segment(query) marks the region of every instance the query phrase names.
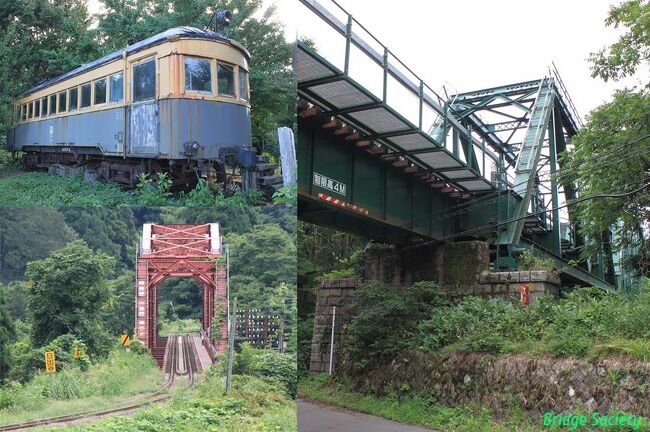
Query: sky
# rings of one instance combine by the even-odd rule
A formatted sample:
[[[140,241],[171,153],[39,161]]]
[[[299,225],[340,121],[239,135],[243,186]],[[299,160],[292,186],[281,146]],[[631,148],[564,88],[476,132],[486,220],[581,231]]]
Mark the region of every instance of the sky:
[[[339,4],[436,91],[446,82],[459,91],[463,92],[535,79],[543,77],[551,60],[555,63],[570,94],[581,116],[607,101],[615,88],[631,87],[639,82],[640,76],[618,83],[605,83],[601,80],[592,78],[588,58],[589,54],[615,41],[621,31],[604,25],[610,5],[619,0],[547,0],[541,1],[519,0],[467,0],[441,1],[405,0],[390,3],[390,8],[379,6],[388,3],[375,0],[338,0]],[[298,27],[299,34],[317,39],[325,34],[321,27],[308,23]],[[308,21],[304,7],[298,6],[297,21],[304,24]],[[327,0],[319,1],[330,10],[332,4]]]
[[[542,2],[527,0],[463,0],[447,1],[403,0],[396,2],[373,0],[338,0],[339,4],[394,53],[412,70],[437,91],[445,84],[450,88],[462,92],[540,78],[544,76],[551,61],[555,63],[579,113],[584,117],[587,113],[608,100],[615,89],[638,85],[642,75],[616,83],[606,83],[599,79],[591,77],[589,54],[615,41],[621,31],[603,24],[611,4],[618,4],[621,0],[546,0]],[[284,25],[286,39],[293,42],[298,34],[320,41],[319,52],[327,53],[327,48],[342,54],[340,45],[330,43],[327,27],[318,25],[298,0],[263,0],[263,7],[259,13],[275,3],[277,9],[276,16]],[[98,12],[101,3],[97,0],[88,0],[90,12]],[[330,0],[319,1],[330,10],[335,10]]]

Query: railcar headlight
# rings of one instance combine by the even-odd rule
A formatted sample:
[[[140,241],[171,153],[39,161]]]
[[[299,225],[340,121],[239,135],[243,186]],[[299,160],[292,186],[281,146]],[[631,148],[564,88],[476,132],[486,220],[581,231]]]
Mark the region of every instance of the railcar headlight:
[[[186,155],[193,155],[197,153],[200,147],[199,143],[195,141],[189,142],[190,141],[183,143],[184,151]]]

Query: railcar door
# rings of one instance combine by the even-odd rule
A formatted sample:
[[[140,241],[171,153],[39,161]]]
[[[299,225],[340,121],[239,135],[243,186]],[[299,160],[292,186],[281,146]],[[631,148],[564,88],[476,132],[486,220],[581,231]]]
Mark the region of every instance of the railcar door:
[[[128,132],[129,136],[128,147],[130,156],[154,156],[158,155],[159,137],[159,120],[158,105],[156,99],[156,62],[154,57],[132,64],[131,69],[131,104],[127,111],[128,119]]]

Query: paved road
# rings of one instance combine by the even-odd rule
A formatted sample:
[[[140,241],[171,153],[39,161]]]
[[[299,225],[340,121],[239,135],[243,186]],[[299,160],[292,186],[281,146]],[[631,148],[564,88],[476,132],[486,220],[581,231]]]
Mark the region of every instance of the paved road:
[[[298,408],[298,432],[344,432],[432,432],[432,430],[403,424],[381,418],[315,402],[299,399],[297,404]]]

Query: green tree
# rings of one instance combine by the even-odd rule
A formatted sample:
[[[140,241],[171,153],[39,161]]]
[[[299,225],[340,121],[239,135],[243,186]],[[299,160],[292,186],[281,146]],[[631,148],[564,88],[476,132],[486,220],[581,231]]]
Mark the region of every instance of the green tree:
[[[605,103],[591,112],[587,119],[587,123],[572,140],[574,150],[564,157],[564,181],[575,183],[581,196],[630,193],[640,188],[650,180],[650,79],[642,89],[633,88],[616,91],[611,102]],[[650,196],[646,188],[621,199],[596,199],[585,201],[577,206],[577,214],[582,234],[587,238],[583,256],[588,256],[602,250],[606,252],[615,251],[631,245],[640,246],[640,253],[634,258],[635,268],[646,275],[650,269],[650,256],[648,245],[644,244],[643,224],[650,219],[648,208]],[[638,70],[648,70],[650,57],[650,1],[630,0],[612,8],[605,22],[607,26],[622,27],[626,29],[617,42],[591,56],[593,76],[615,81],[634,74]],[[613,273],[613,263],[609,262],[609,273]],[[613,238],[609,230],[616,234]]]
[[[134,261],[138,234],[133,210],[126,208],[89,208],[67,207],[60,210],[64,216],[67,225],[74,229],[80,238],[86,241],[89,247],[96,251],[102,251],[118,259],[119,267],[133,269],[135,265]]]
[[[26,275],[33,284],[29,300],[32,342],[37,347],[41,347],[61,335],[72,334],[86,342],[91,352],[101,354],[106,347],[107,335],[100,317],[100,310],[109,297],[109,292],[106,279],[110,276],[115,265],[115,259],[101,252],[93,252],[83,240],[75,240],[42,260],[30,262],[27,267]]]
[[[50,208],[43,207],[33,208],[13,208],[5,207],[0,209],[0,282],[4,283],[15,280],[22,279],[27,261],[44,258],[52,251],[62,247],[68,242],[76,238],[76,234],[67,224],[60,211]]]
[[[32,0],[28,1],[7,1],[0,3],[0,80],[2,91],[0,91],[0,147],[3,147],[7,129],[11,126],[13,113],[12,101],[18,94],[45,79],[57,76],[77,66],[96,58],[99,54],[95,38],[95,31],[91,29],[92,21],[88,14],[85,0]]]
[[[171,278],[166,280],[161,284],[159,292],[160,300],[168,300],[173,304],[173,308],[175,312],[176,318],[185,319],[193,319],[202,320],[202,311],[203,291],[200,285],[193,278]]]
[[[625,31],[614,44],[591,55],[593,77],[599,77],[606,81],[610,80],[618,80],[625,77],[634,75],[637,70],[648,70],[650,59],[650,0],[629,0],[615,6],[611,6],[609,14],[605,22],[606,26],[623,27]]]
[[[0,385],[4,382],[9,372],[11,363],[10,348],[10,344],[13,339],[14,329],[12,320],[7,310],[5,302],[4,292],[4,288],[0,285]]]
[[[101,315],[106,329],[114,336],[125,333],[133,334],[135,324],[134,320],[135,314],[135,273],[132,271],[126,271],[115,279],[108,281],[107,286],[109,294],[107,301],[102,305]]]
[[[231,263],[230,267],[231,281],[230,279],[231,296],[237,296],[242,308],[263,308],[275,304],[280,304],[287,289],[295,291],[296,283],[296,252],[295,239],[277,225],[272,224],[254,227],[254,231],[240,235],[228,235],[226,241],[230,246]]]
[[[3,286],[0,283],[0,289],[3,289],[5,293],[6,308],[12,319],[25,321],[27,317],[28,303],[28,298],[30,289],[30,285],[27,281],[13,281]]]

